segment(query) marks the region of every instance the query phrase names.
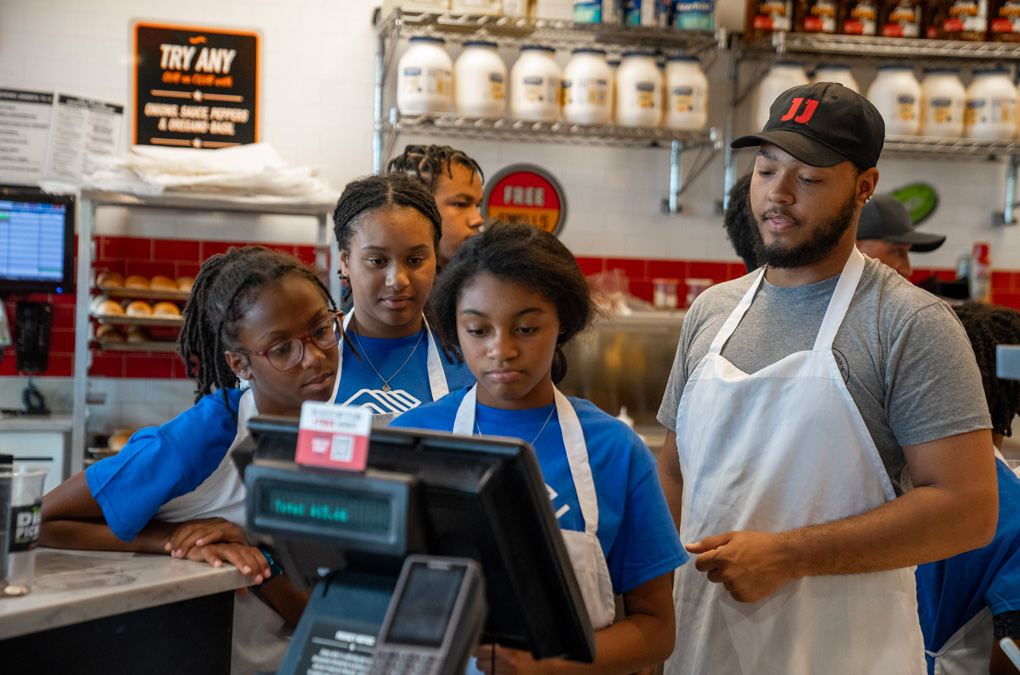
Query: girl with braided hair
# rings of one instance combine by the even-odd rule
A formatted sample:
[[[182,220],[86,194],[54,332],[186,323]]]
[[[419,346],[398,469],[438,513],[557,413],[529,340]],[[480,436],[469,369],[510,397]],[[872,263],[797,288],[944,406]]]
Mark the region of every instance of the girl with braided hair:
[[[526,224],[495,222],[465,244],[440,278],[434,297],[441,333],[460,349],[478,384],[403,414],[392,425],[471,435],[491,435],[519,438],[533,445],[595,634],[597,659],[592,665],[555,661],[535,663],[528,652],[498,645],[483,645],[475,651],[476,667],[485,673],[583,672],[631,673],[664,661],[672,652],[675,636],[670,577],[687,560],[660,486],[654,457],[633,430],[585,400],[565,397],[554,385],[567,373],[562,347],[586,327],[595,314],[589,288],[571,252],[552,235]],[[615,622],[615,595],[622,595],[627,616]]]
[[[251,577],[258,591],[236,598],[231,672],[241,674],[275,670],[287,647],[287,633],[299,618],[308,596],[295,591],[266,548],[253,546],[244,532],[246,490],[231,462],[231,450],[247,436],[247,420],[256,413],[297,416],[305,400],[328,401],[333,393],[341,326],[327,290],[311,270],[289,256],[260,247],[246,247],[213,256],[202,265],[185,308],[178,347],[189,377],[196,381],[196,405],[165,424],[137,431],[117,455],[101,460],[53,489],[43,500],[40,542],[49,547],[168,554],[218,566],[228,562]],[[240,378],[251,384],[243,393],[238,387]]]
[[[433,196],[420,181],[400,173],[360,178],[347,185],[334,210],[334,230],[339,250],[340,274],[347,282],[354,305],[343,321],[348,340],[340,354],[335,402],[369,408],[380,422],[474,382],[469,370],[445,349],[426,321],[425,312],[436,274],[436,254],[441,234],[441,219]]]
[[[389,162],[387,166],[387,173],[403,173],[417,179],[427,186],[435,198],[442,219],[442,235],[437,251],[437,264],[439,268],[445,267],[467,239],[477,233],[484,220],[479,210],[483,197],[483,173],[478,163],[463,152],[448,146],[411,144],[406,146],[402,154]]]

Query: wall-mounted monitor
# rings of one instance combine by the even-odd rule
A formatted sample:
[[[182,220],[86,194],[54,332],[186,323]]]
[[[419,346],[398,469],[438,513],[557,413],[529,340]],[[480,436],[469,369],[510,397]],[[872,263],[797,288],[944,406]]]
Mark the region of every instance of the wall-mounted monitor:
[[[74,289],[74,275],[75,198],[71,195],[53,195],[26,189],[0,188],[0,294],[41,292],[50,293],[71,293]]]

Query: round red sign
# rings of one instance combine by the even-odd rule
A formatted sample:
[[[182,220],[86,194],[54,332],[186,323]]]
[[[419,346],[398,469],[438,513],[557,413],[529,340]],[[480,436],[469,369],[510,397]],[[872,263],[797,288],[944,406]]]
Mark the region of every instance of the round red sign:
[[[483,204],[487,217],[499,220],[525,222],[555,235],[560,232],[565,221],[566,207],[565,193],[553,176],[537,166],[521,164],[505,168],[489,181],[484,191]]]

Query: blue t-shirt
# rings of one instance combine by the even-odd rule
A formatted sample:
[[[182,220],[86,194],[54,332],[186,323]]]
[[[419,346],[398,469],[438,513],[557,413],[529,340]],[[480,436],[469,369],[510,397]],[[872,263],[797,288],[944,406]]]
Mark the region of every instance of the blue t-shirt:
[[[237,389],[226,389],[230,410],[228,410],[219,391],[202,398],[191,408],[161,426],[145,428],[135,433],[119,453],[96,463],[86,469],[86,478],[90,491],[102,509],[106,522],[116,536],[123,541],[131,541],[166,502],[193,491],[207,479],[220,464],[237,434],[236,418],[241,391]]]
[[[985,607],[989,607],[993,615],[1020,610],[1020,480],[1002,461],[996,460],[999,495],[999,516],[994,539],[988,546],[963,553],[948,559],[918,566],[916,572],[919,613],[926,651],[936,652],[943,647],[946,641]],[[934,660],[928,656],[928,673],[934,673]]]
[[[399,414],[432,400],[427,363],[428,339],[423,330],[405,338],[370,338],[349,332],[349,336],[360,356],[354,354],[345,340],[342,344],[342,372],[335,403],[370,408],[374,414]],[[449,391],[474,384],[475,380],[466,364],[448,361],[437,338],[436,342]],[[390,391],[383,392],[384,378],[389,378]]]
[[[659,483],[655,459],[639,437],[627,426],[584,399],[570,398],[582,428],[596,489],[599,512],[598,537],[607,562],[615,594],[625,593],[652,579],[677,568],[687,560]],[[522,439],[530,442],[539,434],[533,443],[553,509],[562,530],[584,531],[584,525],[557,417],[549,414],[554,406],[525,410],[501,410],[477,404],[476,419],[480,433]],[[461,388],[432,403],[425,404],[395,419],[390,426],[452,432],[456,411],[468,390]]]

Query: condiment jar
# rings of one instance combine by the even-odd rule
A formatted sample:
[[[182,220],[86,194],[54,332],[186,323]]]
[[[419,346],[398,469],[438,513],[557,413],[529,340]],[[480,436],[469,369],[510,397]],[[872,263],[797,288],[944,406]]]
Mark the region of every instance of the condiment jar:
[[[503,115],[506,105],[506,90],[507,68],[497,51],[497,46],[494,42],[478,41],[468,41],[463,44],[463,50],[454,65],[454,103],[456,112],[464,114],[488,118],[497,118]]]
[[[879,15],[879,9],[878,0],[843,0],[842,15],[842,22],[839,29],[840,34],[854,35],[873,36],[877,34]]]
[[[966,91],[960,80],[958,70],[951,68],[926,68],[921,85],[921,120],[919,134],[927,136],[958,138],[964,135],[964,109],[966,97]]]
[[[861,92],[860,91],[859,85],[850,68],[847,64],[819,64],[816,68],[813,80],[814,83],[823,82],[833,82],[838,83],[857,93]]]
[[[580,48],[573,50],[571,58],[563,72],[562,88],[563,94],[563,116],[567,121],[583,124],[604,124],[610,122],[612,115],[612,72],[606,58],[606,52],[600,49]]]
[[[452,61],[444,48],[445,42],[442,38],[426,37],[412,37],[409,43],[409,47],[401,57],[398,63],[397,94],[397,107],[401,112],[422,113],[444,113],[450,111],[452,100]]]
[[[795,32],[833,34],[837,32],[838,22],[839,4],[838,0],[798,0],[795,12]]]
[[[949,0],[946,16],[939,31],[941,38],[969,41],[981,41],[985,40],[988,28],[988,0]]]
[[[1012,139],[1016,134],[1018,93],[1009,76],[1008,71],[1000,68],[974,70],[973,79],[966,91],[965,112],[965,137],[970,138],[995,139]]]
[[[880,27],[879,34],[884,37],[921,38],[925,4],[923,0],[885,0],[880,9]]]
[[[809,80],[802,65],[795,61],[777,61],[762,80],[756,91],[755,96],[754,114],[752,120],[752,131],[756,133],[763,129],[768,120],[771,106],[778,96],[792,87],[809,84]]]
[[[745,27],[745,40],[751,41],[770,35],[775,32],[788,31],[793,30],[794,0],[750,0],[747,4],[748,10]]]
[[[990,12],[988,39],[1001,42],[1020,42],[1020,0],[992,0]]]
[[[665,126],[676,129],[697,130],[703,129],[707,121],[708,81],[696,58],[692,56],[676,56],[667,59],[666,70],[666,109]]]
[[[866,98],[880,111],[885,123],[886,136],[909,135],[916,135],[919,131],[921,88],[914,74],[912,66],[896,64],[879,67],[876,78],[869,88]]]
[[[510,110],[512,118],[529,121],[557,121],[560,113],[560,87],[562,72],[555,58],[555,50],[550,47],[534,45],[526,45],[521,47],[519,58],[511,70],[510,79]]]
[[[645,126],[658,126],[662,118],[662,102],[663,76],[656,64],[654,56],[649,52],[632,51],[624,54],[617,72],[616,84],[617,90],[616,106],[617,124],[634,127]]]

